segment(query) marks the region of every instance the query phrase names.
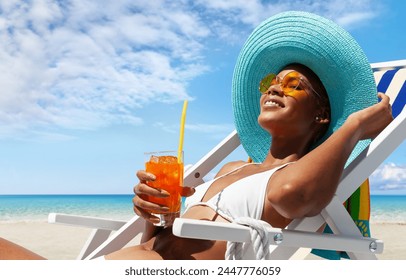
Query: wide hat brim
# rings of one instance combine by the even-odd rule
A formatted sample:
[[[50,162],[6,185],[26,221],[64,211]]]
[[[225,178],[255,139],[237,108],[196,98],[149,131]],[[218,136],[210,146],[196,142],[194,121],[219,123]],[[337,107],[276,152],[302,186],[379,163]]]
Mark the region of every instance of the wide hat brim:
[[[271,140],[270,134],[260,127],[257,120],[260,112],[259,100],[261,95],[258,89],[260,80],[269,73],[277,73],[286,66],[292,63],[300,63],[312,69],[322,82],[328,94],[331,107],[331,117],[329,129],[324,137],[313,148],[317,146],[339,128],[350,114],[370,106],[377,102],[377,92],[372,70],[366,56],[359,45],[348,32],[330,20],[317,15],[305,12],[290,11],[281,13],[267,19],[254,30],[245,43],[238,57],[233,76],[232,89],[232,100],[235,123],[240,140],[248,155],[256,162],[262,162],[269,151]],[[363,140],[358,143],[348,161],[347,165],[369,144],[370,140]]]

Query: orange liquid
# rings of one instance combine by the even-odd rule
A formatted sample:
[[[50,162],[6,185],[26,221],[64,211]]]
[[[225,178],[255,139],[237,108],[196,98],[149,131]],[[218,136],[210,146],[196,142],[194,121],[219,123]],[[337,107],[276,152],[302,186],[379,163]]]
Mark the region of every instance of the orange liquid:
[[[163,189],[170,193],[170,196],[167,198],[159,198],[148,196],[147,200],[151,202],[169,207],[169,212],[174,213],[180,211],[181,201],[181,189],[183,185],[183,170],[184,168],[183,163],[177,163],[177,157],[171,156],[158,156],[160,157],[152,156],[150,161],[146,162],[146,171],[151,173],[156,176],[156,180],[152,182],[148,182],[148,185],[152,187],[157,188]],[[163,213],[154,213],[157,214],[165,214]]]

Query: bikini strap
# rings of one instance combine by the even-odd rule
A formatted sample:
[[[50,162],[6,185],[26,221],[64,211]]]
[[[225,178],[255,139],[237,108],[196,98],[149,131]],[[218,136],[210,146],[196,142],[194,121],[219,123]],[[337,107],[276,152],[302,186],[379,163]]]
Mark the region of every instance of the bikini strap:
[[[246,166],[251,165],[256,165],[261,163],[257,163],[251,162],[253,163],[246,163],[224,174],[218,177],[213,179],[212,182],[212,183],[218,179],[219,179],[232,173]],[[271,169],[264,171],[265,172],[282,169],[284,167],[285,167],[290,164],[294,163],[294,161],[292,162],[288,162],[286,163]]]
[[[256,164],[260,164],[258,163],[246,163],[242,165],[238,167],[237,167],[234,169],[216,178],[214,178],[214,181],[230,174],[246,166]]]

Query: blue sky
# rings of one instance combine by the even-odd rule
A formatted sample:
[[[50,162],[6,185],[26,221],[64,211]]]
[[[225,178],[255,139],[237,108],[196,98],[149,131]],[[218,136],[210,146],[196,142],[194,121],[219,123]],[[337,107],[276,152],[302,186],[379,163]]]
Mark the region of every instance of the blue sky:
[[[180,114],[184,100],[189,99],[184,147],[186,163],[194,163],[234,129],[231,105],[231,78],[236,58],[244,41],[256,25],[273,14],[287,10],[303,10],[320,14],[340,24],[356,38],[372,63],[385,61],[406,59],[406,45],[404,17],[405,1],[364,0],[358,1],[348,0],[290,1],[208,0],[204,1],[84,0],[1,0],[0,5],[0,160],[0,194],[131,193],[136,180],[135,172],[143,167],[144,151],[177,149]],[[372,175],[372,193],[406,193],[406,142]],[[247,155],[240,148],[229,159],[245,159]]]

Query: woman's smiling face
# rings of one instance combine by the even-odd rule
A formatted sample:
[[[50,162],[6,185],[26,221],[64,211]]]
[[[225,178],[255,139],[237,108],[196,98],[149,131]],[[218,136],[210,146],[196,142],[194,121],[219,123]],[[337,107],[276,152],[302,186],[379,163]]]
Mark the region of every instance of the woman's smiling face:
[[[314,131],[315,125],[315,120],[321,109],[319,99],[321,94],[316,91],[315,88],[320,88],[319,82],[313,78],[314,74],[310,73],[307,69],[298,65],[290,65],[269,80],[260,85],[260,90],[262,94],[260,101],[260,114],[258,118],[258,122],[264,129],[268,131],[274,136],[283,135],[287,133],[308,133]]]

